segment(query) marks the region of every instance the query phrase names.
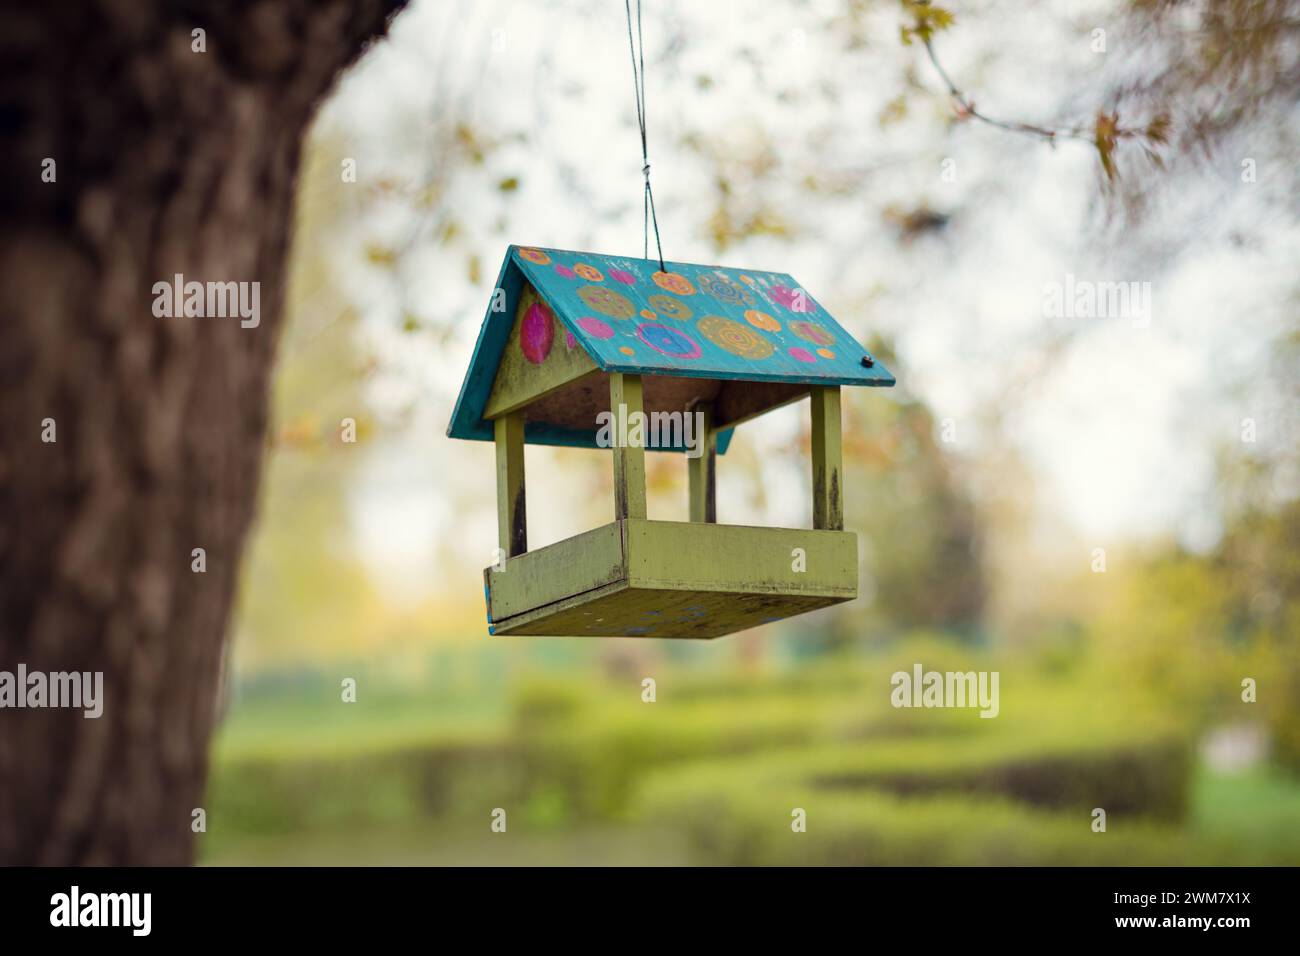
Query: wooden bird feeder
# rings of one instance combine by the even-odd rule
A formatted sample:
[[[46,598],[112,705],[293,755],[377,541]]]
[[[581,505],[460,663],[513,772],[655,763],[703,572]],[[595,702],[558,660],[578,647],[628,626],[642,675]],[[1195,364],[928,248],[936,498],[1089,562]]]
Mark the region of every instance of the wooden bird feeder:
[[[788,275],[748,270],[657,261],[513,246],[507,252],[448,431],[450,437],[495,442],[500,558],[484,572],[489,634],[712,638],[858,597],[857,535],[843,529],[840,386],[893,386],[895,379]],[[811,396],[813,530],[716,524],[715,465],[738,424],[805,396]],[[524,443],[610,448],[613,460],[614,521],[532,552],[526,545]],[[645,456],[648,450],[688,452],[690,522],[655,521],[646,517]],[[607,426],[612,409],[615,422],[658,422],[661,427],[623,435]],[[674,428],[688,413],[704,430],[688,448],[688,426]]]

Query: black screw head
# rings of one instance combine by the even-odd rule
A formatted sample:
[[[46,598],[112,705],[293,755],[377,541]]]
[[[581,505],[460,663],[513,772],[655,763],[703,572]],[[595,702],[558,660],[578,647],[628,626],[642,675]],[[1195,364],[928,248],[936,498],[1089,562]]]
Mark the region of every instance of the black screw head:
[[[874,359],[869,355],[864,355],[861,360],[862,365],[867,368],[872,368],[874,365]]]

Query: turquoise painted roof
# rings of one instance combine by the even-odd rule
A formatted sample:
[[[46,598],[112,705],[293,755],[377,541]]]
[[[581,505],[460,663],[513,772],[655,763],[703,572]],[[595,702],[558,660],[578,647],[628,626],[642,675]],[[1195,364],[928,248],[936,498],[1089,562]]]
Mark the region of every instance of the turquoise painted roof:
[[[529,282],[602,371],[712,379],[852,386],[892,386],[896,381],[790,274],[673,262],[663,272],[658,261],[543,248],[510,246],[495,287],[504,293],[491,301],[447,433],[452,438],[492,440],[493,428],[482,416],[511,328],[524,281]],[[527,426],[527,442],[595,447],[595,433],[555,429],[540,423]],[[731,432],[719,433],[719,451],[724,451]]]

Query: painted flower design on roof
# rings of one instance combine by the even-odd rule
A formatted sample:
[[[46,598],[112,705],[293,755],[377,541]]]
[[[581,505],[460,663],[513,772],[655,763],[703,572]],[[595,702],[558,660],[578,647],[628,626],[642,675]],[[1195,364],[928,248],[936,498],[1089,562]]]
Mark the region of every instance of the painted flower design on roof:
[[[517,251],[521,257],[531,262],[541,265],[545,265],[550,264],[551,260],[550,256],[544,251],[540,249],[527,247],[522,247]]]
[[[591,282],[600,282],[604,281],[604,276],[597,268],[586,263],[577,263],[573,268],[574,272],[579,276],[584,279]]]
[[[598,318],[590,316],[578,318],[577,323],[584,331],[600,340],[608,340],[614,336],[614,330],[609,324]]]
[[[820,346],[828,346],[834,343],[835,339],[832,333],[822,326],[808,321],[799,320],[789,322],[789,329],[800,338]]]
[[[671,319],[682,321],[689,320],[693,315],[693,310],[685,303],[669,295],[661,293],[649,296],[648,303],[655,311]]]
[[[686,277],[676,273],[658,271],[653,274],[653,282],[667,291],[680,295],[690,295],[695,294],[696,290],[693,284]]]
[[[577,294],[591,309],[614,318],[622,320],[631,318],[637,311],[632,301],[622,294],[604,286],[592,285],[586,285],[579,289]]]
[[[817,306],[803,288],[793,288],[783,285],[777,285],[770,288],[769,292],[774,300],[792,312],[799,313],[812,313],[817,311]]]
[[[752,306],[755,302],[754,296],[748,289],[726,276],[719,274],[703,273],[696,278],[700,290],[722,302],[735,305]]]
[[[760,310],[747,310],[744,314],[745,319],[756,328],[771,332],[779,332],[781,329],[781,323],[769,314]]]
[[[642,323],[636,330],[637,337],[644,343],[653,349],[667,356],[678,359],[698,359],[702,353],[699,345],[693,339],[674,328],[656,323]]]
[[[703,336],[728,352],[746,359],[761,360],[769,357],[775,352],[775,346],[763,335],[748,325],[716,315],[706,315],[699,319],[696,327]]]

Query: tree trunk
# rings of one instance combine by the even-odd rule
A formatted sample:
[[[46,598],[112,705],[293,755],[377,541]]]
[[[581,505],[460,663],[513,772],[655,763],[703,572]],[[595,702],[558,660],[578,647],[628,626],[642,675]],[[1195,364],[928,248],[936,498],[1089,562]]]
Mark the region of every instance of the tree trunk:
[[[316,106],[334,78],[386,25],[403,0],[284,0],[280,2],[177,3],[172,0],[101,0],[72,12],[52,3],[7,4],[0,21],[0,211],[0,654],[0,671],[103,672],[103,715],[96,720],[69,709],[0,709],[0,864],[185,864],[193,857],[192,810],[201,806],[224,642],[243,544],[255,510],[301,143]],[[260,322],[248,329],[232,318],[154,317],[154,285],[178,274],[188,282],[260,282]],[[191,570],[196,548],[206,551],[206,572]],[[42,181],[44,159],[54,159],[54,182]],[[206,52],[195,52],[195,29],[205,30]]]

